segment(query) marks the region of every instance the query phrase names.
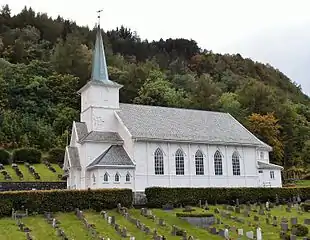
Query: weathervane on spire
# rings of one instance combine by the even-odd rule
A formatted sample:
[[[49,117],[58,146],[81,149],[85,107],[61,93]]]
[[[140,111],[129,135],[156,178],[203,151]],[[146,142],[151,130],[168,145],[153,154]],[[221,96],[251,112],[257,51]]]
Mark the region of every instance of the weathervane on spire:
[[[100,13],[104,10],[102,9],[97,11],[98,15],[97,17],[98,19],[98,26],[100,26]]]

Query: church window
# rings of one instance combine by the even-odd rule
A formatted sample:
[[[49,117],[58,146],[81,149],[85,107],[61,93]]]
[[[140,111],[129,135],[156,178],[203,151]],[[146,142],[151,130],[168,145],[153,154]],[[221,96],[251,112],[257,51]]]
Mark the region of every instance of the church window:
[[[239,157],[237,152],[234,152],[232,156],[232,165],[233,175],[240,175],[240,162]]]
[[[126,178],[126,182],[130,182],[130,177],[131,177],[129,173],[127,173]]]
[[[164,169],[163,154],[162,150],[159,148],[157,148],[154,154],[154,159],[155,171],[155,175],[163,175],[164,173]]]
[[[117,172],[115,175],[115,182],[119,182],[120,180],[120,176]]]
[[[270,177],[271,179],[275,179],[274,171],[270,171]]]
[[[182,151],[183,150],[178,149],[175,156],[176,171],[176,175],[184,175],[184,155]]]
[[[260,151],[260,159],[262,159],[263,161],[264,157],[264,152],[262,151]]]
[[[214,165],[215,175],[223,175],[222,162],[222,157],[221,153],[217,150],[214,155]]]
[[[195,155],[195,163],[196,171],[196,175],[204,175],[204,160],[202,152],[199,150],[198,150]]]
[[[109,177],[107,172],[106,174],[105,172],[104,177],[104,182],[108,182]]]
[[[93,184],[96,184],[96,177],[94,173],[93,172],[92,177]]]

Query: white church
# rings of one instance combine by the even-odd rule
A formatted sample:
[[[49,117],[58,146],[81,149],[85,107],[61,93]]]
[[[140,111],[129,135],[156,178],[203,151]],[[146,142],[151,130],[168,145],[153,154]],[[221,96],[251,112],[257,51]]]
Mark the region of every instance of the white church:
[[[67,174],[67,185],[68,189],[130,188],[135,192],[143,192],[145,188],[154,186],[167,187],[282,187],[281,173],[282,167],[269,162],[269,153],[273,149],[257,138],[233,117],[227,113],[185,109],[119,103],[119,90],[123,86],[113,81],[109,80],[101,32],[98,26],[92,65],[92,76],[90,81],[78,91],[81,96],[81,109],[80,122],[73,122],[71,140],[65,151],[64,168]]]

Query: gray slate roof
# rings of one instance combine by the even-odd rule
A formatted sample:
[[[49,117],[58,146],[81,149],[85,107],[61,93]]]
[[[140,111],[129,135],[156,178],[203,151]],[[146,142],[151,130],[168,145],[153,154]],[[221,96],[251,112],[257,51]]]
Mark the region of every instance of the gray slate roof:
[[[127,153],[122,146],[118,145],[112,145],[98,157],[90,164],[88,165],[88,169],[89,167],[102,166],[117,166],[121,165],[124,166],[133,167],[134,165]]]
[[[282,170],[283,168],[283,167],[278,165],[265,162],[259,161],[257,161],[258,165],[258,168],[261,169],[278,169]]]
[[[174,108],[128,104],[120,104],[120,111],[116,112],[134,138],[142,140],[144,139],[153,140],[166,140],[190,142],[200,142],[204,143],[242,145],[256,146],[271,149],[271,147],[259,140],[228,113],[206,111],[187,109]]]
[[[88,131],[87,126],[85,122],[75,122],[77,134],[78,135],[78,139],[80,140],[85,137],[88,133]]]
[[[69,157],[71,165],[71,167],[79,167],[77,168],[81,167],[80,162],[78,151],[77,147],[68,146],[67,148],[68,148]]]
[[[85,122],[76,122],[76,128],[78,136],[79,141],[82,142],[88,141],[97,142],[103,142],[118,143],[122,144],[123,142],[123,140],[117,132],[108,132],[92,131],[88,133],[87,127]]]

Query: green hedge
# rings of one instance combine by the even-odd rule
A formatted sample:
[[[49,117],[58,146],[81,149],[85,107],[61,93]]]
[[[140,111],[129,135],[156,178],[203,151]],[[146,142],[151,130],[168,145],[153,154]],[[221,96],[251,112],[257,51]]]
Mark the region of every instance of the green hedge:
[[[9,152],[7,150],[0,148],[0,163],[4,165],[10,164],[9,163],[9,161],[11,156]]]
[[[33,212],[44,213],[45,211],[58,212],[58,211],[65,212],[72,211],[76,208],[85,209],[93,209],[97,211],[104,209],[111,209],[116,207],[118,202],[124,206],[129,207],[132,203],[133,198],[131,189],[101,189],[99,190],[59,190],[37,191],[20,191],[0,192],[0,216],[10,216],[12,208],[19,210],[23,207],[24,209],[28,209],[30,213]]]
[[[210,204],[219,203],[228,203],[234,201],[238,198],[240,203],[259,201],[266,202],[267,200],[274,201],[276,200],[276,193],[281,201],[283,199],[288,199],[294,196],[299,195],[303,200],[310,199],[310,187],[296,188],[170,188],[153,187],[145,189],[145,193],[147,198],[149,208],[150,207],[161,207],[168,203],[174,204],[175,206],[180,204],[185,205],[197,205],[199,200],[205,201],[206,199]]]
[[[22,163],[27,162],[31,164],[38,163],[40,163],[42,154],[39,150],[32,148],[20,148],[22,149],[18,149],[14,150],[13,155],[13,162],[16,163]]]
[[[205,217],[214,217],[214,214],[210,213],[193,213],[183,212],[180,212],[176,213],[176,216],[179,217],[202,217],[200,218]]]
[[[64,161],[65,150],[61,148],[55,148],[51,149],[48,153],[47,160],[48,162],[57,164],[59,163],[63,163]]]

